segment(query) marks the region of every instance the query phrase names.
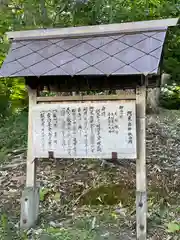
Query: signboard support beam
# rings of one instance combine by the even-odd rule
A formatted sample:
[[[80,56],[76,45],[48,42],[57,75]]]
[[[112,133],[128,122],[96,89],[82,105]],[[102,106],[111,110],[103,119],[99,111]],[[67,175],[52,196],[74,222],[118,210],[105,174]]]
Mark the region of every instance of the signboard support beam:
[[[37,102],[40,103],[46,103],[50,102],[52,103],[61,102],[65,102],[65,101],[69,102],[73,102],[90,101],[105,101],[122,100],[135,100],[136,98],[135,94],[133,93],[122,93],[124,94],[116,95],[84,95],[80,96],[76,95],[72,96],[59,96],[41,97],[37,97]]]
[[[26,166],[27,164],[26,173],[26,186],[22,194],[21,203],[21,212],[20,227],[24,229],[28,229],[32,227],[36,222],[38,217],[39,199],[39,188],[37,187],[36,180],[36,171],[37,159],[33,158],[33,142],[32,134],[33,136],[32,130],[33,132],[32,125],[32,110],[33,106],[37,104],[37,90],[33,90],[30,88],[28,88],[29,100],[29,105],[28,126],[28,140],[27,157],[27,161]]]
[[[146,86],[136,87],[136,103],[137,125],[137,151],[138,157],[137,155],[136,170],[136,228],[137,240],[146,240],[147,238],[146,234],[147,230],[147,202],[146,181],[146,110],[145,112],[146,106]]]

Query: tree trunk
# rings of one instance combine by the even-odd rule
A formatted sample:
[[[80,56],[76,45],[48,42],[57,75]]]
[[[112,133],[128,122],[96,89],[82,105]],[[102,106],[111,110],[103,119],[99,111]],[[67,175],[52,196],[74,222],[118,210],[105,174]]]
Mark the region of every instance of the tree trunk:
[[[160,88],[155,88],[151,89],[148,89],[147,92],[147,105],[146,109],[147,113],[159,113],[159,104],[160,92]]]
[[[147,92],[147,113],[159,113],[159,106],[160,92],[160,88],[155,88],[151,89],[148,89]],[[161,86],[163,86],[168,83],[171,77],[171,75],[164,73],[161,76]]]
[[[171,78],[171,75],[166,73],[163,73],[161,77],[161,86],[165,86],[163,85],[168,84]]]
[[[40,3],[41,10],[42,22],[44,28],[47,24],[48,22],[48,16],[46,6],[45,0],[41,0]]]

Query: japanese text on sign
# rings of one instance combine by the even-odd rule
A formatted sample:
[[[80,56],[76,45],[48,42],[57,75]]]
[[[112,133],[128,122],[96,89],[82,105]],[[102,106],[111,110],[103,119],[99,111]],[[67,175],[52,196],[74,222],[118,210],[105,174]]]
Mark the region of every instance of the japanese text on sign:
[[[112,153],[117,153],[117,158],[124,158],[131,159],[136,158],[136,130],[135,101],[130,101],[95,102],[60,104],[46,104],[34,106],[32,111],[33,119],[33,153],[35,158],[47,158],[50,151],[53,152],[55,158],[112,158]]]

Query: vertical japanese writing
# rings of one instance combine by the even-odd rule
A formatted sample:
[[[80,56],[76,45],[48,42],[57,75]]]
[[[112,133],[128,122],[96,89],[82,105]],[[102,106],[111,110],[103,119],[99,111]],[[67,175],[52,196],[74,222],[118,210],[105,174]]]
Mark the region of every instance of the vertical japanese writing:
[[[124,113],[124,108],[121,104],[121,106],[119,106],[119,117],[122,118]]]
[[[114,129],[116,134],[120,133],[119,132],[119,124],[117,110],[114,114]]]
[[[34,106],[33,113],[33,140],[34,154],[38,157],[48,157],[48,151],[53,151],[55,157],[70,158],[99,158],[103,155],[104,158],[108,158],[112,156],[112,152],[117,152],[119,158],[136,157],[136,123],[135,119],[136,115],[135,110],[135,101],[129,101],[93,102],[88,102],[81,103],[69,103],[39,105],[37,109]]]
[[[73,128],[72,126],[73,132],[72,130],[73,136],[73,151],[76,156],[76,150],[77,152],[76,146],[77,148],[76,144],[77,146],[76,132],[77,128],[76,130],[76,110],[74,107],[72,110],[72,124]]]
[[[54,145],[57,145],[57,133],[58,125],[57,110],[53,110],[53,122],[54,136],[53,137],[54,141]]]
[[[116,115],[112,112],[109,112],[108,115],[108,125],[109,133],[114,133],[115,131],[115,122],[114,115]]]
[[[61,126],[62,136],[62,145],[65,150],[66,143],[65,140],[65,108],[61,108],[60,111],[60,121],[61,125],[60,128]]]
[[[82,130],[82,125],[81,120],[82,122],[82,117],[81,108],[79,107],[77,111],[78,111],[77,115],[78,123],[78,131],[80,132],[80,136],[81,136]]]
[[[132,111],[128,111],[127,113],[128,119],[128,144],[132,144],[133,142],[132,127]]]
[[[71,117],[71,112],[69,107],[67,107],[66,112],[67,116],[66,120],[67,124],[67,140],[68,138],[67,147],[68,155],[71,155],[71,120],[72,122]]]
[[[95,148],[95,143],[94,128],[94,107],[90,107],[89,109],[90,113],[90,133],[91,131],[90,136],[91,150],[92,154],[94,152]]]
[[[108,116],[108,132],[111,133],[111,115],[109,111]]]
[[[50,110],[47,114],[47,118],[48,132],[48,144],[50,150],[52,147],[52,121],[51,114]]]
[[[102,106],[101,111],[101,116],[105,117],[106,115],[106,110],[105,106]]]
[[[88,108],[86,107],[84,107],[83,110],[84,125],[84,141],[86,154],[87,156],[87,148],[88,140],[87,142],[88,138],[87,126],[88,124],[87,120],[87,116]]]
[[[41,140],[43,152],[45,149],[45,114],[43,110],[42,112],[40,112],[41,127]]]
[[[100,109],[96,109],[96,115],[97,123],[96,127],[97,133],[97,152],[102,152],[102,148],[101,135],[100,128],[101,130],[100,119]]]

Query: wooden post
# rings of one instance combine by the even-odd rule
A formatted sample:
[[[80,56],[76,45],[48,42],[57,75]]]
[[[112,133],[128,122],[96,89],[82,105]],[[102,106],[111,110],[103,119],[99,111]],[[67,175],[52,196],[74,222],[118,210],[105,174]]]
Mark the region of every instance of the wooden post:
[[[33,149],[32,128],[32,108],[36,103],[37,105],[37,90],[33,90],[30,88],[28,88],[29,100],[29,105],[28,126],[28,141],[27,158],[26,179],[26,186],[22,194],[21,203],[21,212],[20,227],[26,229],[30,228],[35,224],[38,217],[39,196],[39,189],[36,185],[36,159],[34,159],[33,154]]]
[[[136,90],[136,98],[137,130],[137,151],[136,174],[136,228],[137,240],[146,240],[147,230],[147,202],[146,181],[146,110],[145,112],[146,106],[146,88],[147,87],[143,86],[141,87],[137,87]]]
[[[29,100],[29,107],[28,124],[28,141],[27,158],[27,165],[26,182],[26,187],[35,187],[36,185],[36,161],[37,160],[33,159],[33,154],[32,131],[32,107],[37,104],[37,91],[32,89],[28,88]]]

